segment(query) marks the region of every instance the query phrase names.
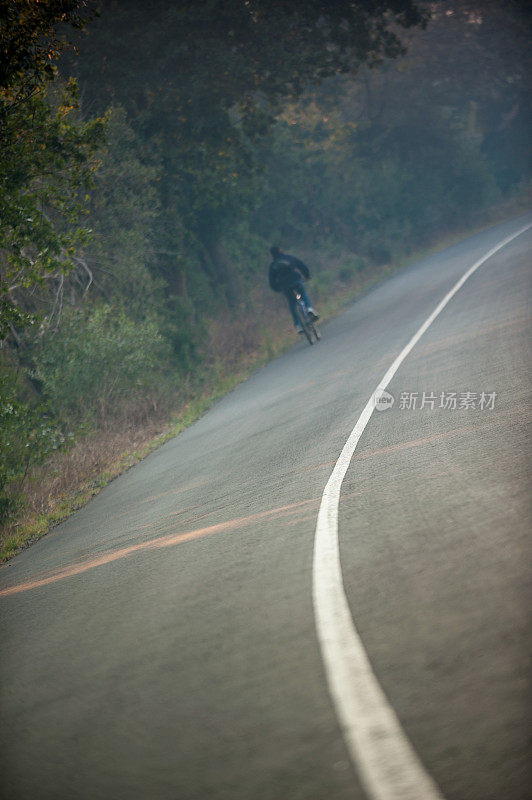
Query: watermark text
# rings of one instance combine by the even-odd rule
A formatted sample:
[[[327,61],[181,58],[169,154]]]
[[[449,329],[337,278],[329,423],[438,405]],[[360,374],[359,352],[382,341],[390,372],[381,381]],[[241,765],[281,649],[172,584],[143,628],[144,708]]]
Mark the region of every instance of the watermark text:
[[[381,391],[375,394],[373,398],[376,410],[381,411],[389,410],[395,405],[398,410],[433,410],[440,409],[450,411],[464,410],[471,411],[485,411],[494,410],[498,393],[490,391],[467,391],[401,391],[397,398],[389,392]]]

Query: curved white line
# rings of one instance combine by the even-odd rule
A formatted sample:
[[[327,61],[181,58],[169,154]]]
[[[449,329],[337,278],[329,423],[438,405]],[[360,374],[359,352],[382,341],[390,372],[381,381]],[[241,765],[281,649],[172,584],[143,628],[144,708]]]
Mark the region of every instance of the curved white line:
[[[393,362],[364,408],[339,457],[324,490],[316,527],[313,562],[313,600],[317,632],[329,688],[350,756],[358,770],[362,783],[370,800],[443,800],[440,791],[420,761],[378,682],[353,621],[343,586],[338,539],[338,511],[341,486],[357,444],[373,413],[375,396],[384,391],[406,357],[432,323],[470,276],[486,261],[513,240],[532,227],[530,223],[500,242],[475,263],[450,290]]]

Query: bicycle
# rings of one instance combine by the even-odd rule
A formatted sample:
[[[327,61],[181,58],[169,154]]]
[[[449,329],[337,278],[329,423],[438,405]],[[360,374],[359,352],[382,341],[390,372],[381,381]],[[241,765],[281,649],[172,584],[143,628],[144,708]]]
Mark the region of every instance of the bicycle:
[[[295,298],[295,311],[302,329],[310,345],[314,345],[314,341],[319,341],[321,337],[318,329],[314,321],[309,315],[301,294],[297,287],[291,287],[291,290]]]

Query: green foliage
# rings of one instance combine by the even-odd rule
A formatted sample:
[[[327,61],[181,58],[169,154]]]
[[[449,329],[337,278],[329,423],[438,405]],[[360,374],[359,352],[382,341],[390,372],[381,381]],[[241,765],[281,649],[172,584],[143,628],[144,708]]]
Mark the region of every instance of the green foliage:
[[[204,359],[204,352],[203,347],[207,334],[206,326],[207,315],[196,312],[194,305],[189,297],[169,297],[168,305],[157,317],[160,334],[171,349],[172,357],[171,370],[178,369],[181,374],[190,374],[194,369],[198,369]],[[202,310],[198,303],[199,312]]]
[[[20,498],[17,492],[6,494],[5,489],[10,484],[21,484],[30,466],[43,462],[50,453],[65,445],[66,437],[49,411],[43,404],[33,404],[24,401],[16,375],[3,364],[0,373],[0,523],[20,506]]]
[[[74,117],[77,104],[77,85],[71,80],[57,97],[41,87],[35,89],[33,94],[18,104],[0,130],[0,203],[2,210],[0,225],[0,339],[5,338],[12,324],[21,325],[35,319],[37,311],[33,291],[39,288],[45,295],[55,279],[59,279],[73,267],[72,255],[87,241],[89,231],[79,224],[83,209],[79,199],[80,190],[88,188],[91,180],[91,156],[102,141],[104,124],[100,118],[84,124]]]
[[[148,266],[156,260],[150,235],[159,218],[160,206],[157,193],[159,174],[157,166],[146,162],[143,156],[141,143],[128,122],[123,108],[112,106],[106,114],[105,144],[99,149],[90,200],[89,222],[93,232],[89,245],[84,248],[85,257],[90,264],[100,292],[108,297],[118,296],[131,315],[143,318],[147,310],[160,307],[165,281],[163,276],[153,274]]]
[[[78,422],[84,420],[96,421],[106,415],[120,414],[120,402],[140,402],[157,390],[162,370],[170,363],[170,348],[161,335],[156,324],[152,320],[136,321],[127,316],[123,310],[102,304],[92,310],[73,310],[65,314],[59,331],[46,337],[35,354],[35,375],[42,382],[44,395],[59,415]]]
[[[0,68],[0,227],[0,341],[16,329],[35,321],[39,305],[52,279],[57,276],[62,290],[64,274],[72,268],[72,255],[87,239],[88,231],[79,225],[82,208],[78,195],[90,184],[90,157],[102,141],[103,121],[98,119],[83,123],[76,115],[78,97],[76,81],[70,79],[60,90],[49,85],[56,75],[54,63],[66,43],[63,34],[64,28],[83,28],[83,3],[66,0],[43,0],[37,4],[23,0],[11,0],[0,7],[0,50],[3,56]]]
[[[312,286],[311,293],[312,291],[312,297],[317,299],[318,301],[322,301],[326,299],[330,293],[330,289],[334,281],[334,273],[327,271],[321,271],[323,272],[318,272],[313,275]]]
[[[367,260],[360,256],[352,256],[344,260],[338,272],[338,278],[342,281],[347,283],[354,278],[356,274],[363,271],[367,266]]]
[[[40,0],[33,2],[26,0],[9,0],[0,4],[0,89],[9,89],[16,86],[16,92],[12,98],[0,97],[0,117],[6,116],[14,109],[20,100],[26,98],[36,87],[40,87],[47,80],[51,80],[55,77],[54,62],[66,45],[65,28],[81,29],[92,15],[86,12],[86,3],[79,0]]]
[[[299,95],[305,86],[319,82],[325,76],[354,70],[365,61],[376,63],[384,56],[395,57],[403,50],[396,31],[425,23],[426,15],[413,0],[392,0],[377,4],[372,0],[327,2],[320,0],[297,4],[265,0],[245,2],[216,0],[132,1],[126,4],[104,2],[101,20],[93,26],[77,70],[91,101],[98,106],[118,101],[124,106],[143,142],[161,167],[159,193],[163,214],[157,236],[165,245],[155,249],[183,253],[183,246],[199,253],[205,271],[222,285],[222,292],[231,306],[238,307],[242,300],[241,284],[226,255],[226,233],[257,200],[262,165],[256,145],[267,136],[286,97]],[[173,238],[174,246],[168,246],[167,219],[179,230]],[[161,266],[168,269],[165,257]]]
[[[264,272],[264,259],[270,245],[268,241],[251,228],[248,220],[243,218],[235,227],[228,232],[226,249],[228,255],[239,274],[242,280],[250,284],[256,281],[258,277],[263,280]]]
[[[347,81],[342,84],[326,85],[303,105],[288,107],[277,129],[266,163],[267,171],[260,212],[251,222],[267,236],[293,242],[310,239],[323,249],[332,239],[377,263],[385,263],[414,242],[422,242],[446,227],[468,218],[497,198],[497,190],[489,166],[480,149],[478,139],[468,133],[467,122],[456,110],[445,108],[415,109],[404,106],[389,119],[383,110],[377,120],[357,123],[346,119],[346,113],[328,110],[332,95],[339,109],[353,99],[353,84]]]

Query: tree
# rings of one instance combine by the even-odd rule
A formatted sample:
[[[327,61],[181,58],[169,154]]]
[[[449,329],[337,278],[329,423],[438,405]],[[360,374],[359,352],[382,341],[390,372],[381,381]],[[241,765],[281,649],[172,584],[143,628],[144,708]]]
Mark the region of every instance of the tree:
[[[530,4],[513,0],[440,0],[431,4],[431,20],[425,31],[416,36],[409,32],[404,35],[408,50],[398,69],[393,65],[364,76],[366,95],[362,104],[363,119],[378,127],[402,124],[409,115],[420,118],[425,114],[430,116],[435,108],[446,109],[454,124],[463,127],[465,134],[479,145],[482,152],[489,161],[501,189],[507,191],[530,175],[531,166],[529,145],[531,114],[529,79],[532,69]],[[350,100],[357,90],[353,86]],[[361,109],[361,103],[351,104]]]
[[[355,3],[350,0],[291,2],[287,0],[198,0],[194,2],[157,0],[149,4],[135,0],[125,5],[105,0],[100,21],[89,32],[90,47],[79,46],[82,56],[78,73],[88,97],[98,106],[115,99],[124,105],[138,132],[162,158],[161,203],[163,213],[173,215],[189,246],[197,248],[206,271],[221,285],[231,306],[240,302],[239,282],[224,251],[224,233],[232,221],[254,204],[255,180],[261,165],[256,161],[254,144],[269,132],[284,99],[298,95],[310,84],[329,76],[356,70],[362,63],[377,64],[384,58],[398,56],[403,50],[396,30],[426,23],[426,16],[412,0],[361,0]]]
[[[89,13],[85,0],[40,0],[36,2],[29,0],[0,0],[0,88],[2,92],[0,99],[0,117],[5,117],[43,85],[46,80],[53,80],[56,74],[54,65],[62,51],[68,43],[64,33],[65,28],[81,29],[95,12]]]
[[[90,159],[103,140],[104,121],[99,118],[85,123],[79,118],[77,84],[72,80],[57,88],[50,83],[55,74],[54,62],[65,43],[56,32],[57,27],[68,25],[78,27],[82,24],[78,9],[84,4],[54,0],[37,3],[16,0],[1,5],[0,43],[4,60],[0,74],[0,204],[2,208],[0,223],[0,341],[10,333],[17,339],[16,328],[35,321],[43,298],[38,294],[51,278],[57,279],[52,306],[52,316],[61,305],[65,274],[72,268],[75,251],[87,238],[88,231],[79,225],[82,209],[82,192],[89,186],[92,167]]]

